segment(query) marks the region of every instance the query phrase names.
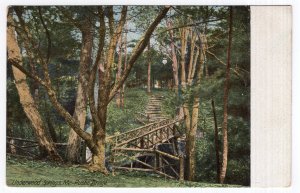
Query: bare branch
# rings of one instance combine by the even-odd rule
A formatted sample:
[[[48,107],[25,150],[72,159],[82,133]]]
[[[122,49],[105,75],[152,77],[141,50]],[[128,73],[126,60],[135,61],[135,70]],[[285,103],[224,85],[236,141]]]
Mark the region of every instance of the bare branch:
[[[244,71],[246,73],[250,74],[250,72],[244,69],[240,68],[235,69],[231,68],[229,69],[232,70],[236,75],[242,79],[244,79],[244,77],[236,70],[238,69]],[[218,61],[223,65],[226,66],[226,63],[224,62],[213,53],[211,51],[207,50],[206,51],[207,53],[211,55]]]
[[[187,27],[197,27],[201,24],[203,24],[213,22],[224,20],[224,18],[222,18],[220,19],[209,20],[205,21],[192,23],[182,25],[175,27],[170,28],[160,32],[161,33],[155,34],[157,35],[167,32],[171,30],[179,29]]]

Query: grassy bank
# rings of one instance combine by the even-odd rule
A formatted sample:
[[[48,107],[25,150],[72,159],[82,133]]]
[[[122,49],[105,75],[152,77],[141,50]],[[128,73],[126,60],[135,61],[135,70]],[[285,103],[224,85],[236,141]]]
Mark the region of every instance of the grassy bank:
[[[215,184],[191,182],[181,182],[164,178],[155,174],[136,172],[116,172],[115,176],[110,175],[106,176],[100,173],[92,173],[81,167],[75,166],[58,165],[53,163],[34,160],[28,160],[24,158],[18,158],[7,156],[7,165],[6,169],[7,178],[6,178],[8,186],[19,187],[71,187],[75,186],[82,187],[238,187],[236,186],[232,186]]]
[[[138,114],[138,112],[142,112],[144,111],[148,101],[148,96],[145,90],[144,89],[134,88],[127,88],[125,91],[125,95],[124,108],[121,108],[117,107],[116,102],[115,100],[111,101],[108,107],[107,129],[108,135],[112,135],[116,132],[124,132],[128,130],[133,129],[139,126],[142,126],[136,121],[136,117]]]

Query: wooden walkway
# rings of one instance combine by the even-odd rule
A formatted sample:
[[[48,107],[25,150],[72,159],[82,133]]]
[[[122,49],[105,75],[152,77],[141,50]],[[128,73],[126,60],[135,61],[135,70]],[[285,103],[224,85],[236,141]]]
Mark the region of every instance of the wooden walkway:
[[[152,172],[171,178],[183,180],[184,172],[184,160],[183,155],[179,155],[177,149],[177,140],[181,135],[178,129],[178,126],[182,120],[180,119],[168,119],[163,114],[161,110],[161,104],[163,97],[153,95],[150,97],[145,113],[150,123],[135,129],[116,135],[108,137],[107,141],[110,145],[111,154],[110,159],[113,169],[120,169],[132,171],[133,170]],[[158,147],[163,144],[171,145],[174,153],[160,151]],[[172,172],[166,172],[166,170],[170,171]]]

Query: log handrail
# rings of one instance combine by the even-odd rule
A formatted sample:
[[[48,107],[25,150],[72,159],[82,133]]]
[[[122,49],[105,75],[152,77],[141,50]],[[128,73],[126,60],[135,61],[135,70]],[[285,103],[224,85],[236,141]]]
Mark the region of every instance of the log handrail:
[[[113,138],[120,137],[118,136],[126,135],[126,134],[134,132],[138,130],[142,130],[143,129],[151,126],[155,124],[158,124],[164,121],[168,120],[169,119],[165,119],[158,122],[155,122],[139,127],[125,132],[118,134],[107,137],[108,141],[109,140]]]
[[[148,135],[164,128],[171,125],[176,123],[180,121],[181,120],[177,120],[173,121],[165,125],[164,125],[152,130],[145,133],[136,137],[130,139],[121,143],[115,145],[117,146],[121,146],[126,144],[132,141],[134,141],[144,136]]]
[[[179,163],[180,167],[184,167],[183,162],[182,163],[183,159],[179,156],[179,157],[160,151],[156,149],[145,149],[129,148],[125,148],[117,147],[112,150],[122,151],[126,151],[143,152],[148,152],[154,155],[155,157],[155,154],[162,156],[162,160],[168,165],[164,166],[160,166],[160,168],[170,166],[172,170],[178,178],[178,179],[182,180],[183,178],[183,173],[184,169],[182,168],[179,169],[179,173],[175,170],[169,162],[163,158],[164,156],[180,162]],[[114,166],[115,169],[124,169],[128,170],[149,171],[155,172],[161,175],[174,179],[174,177],[167,174],[161,171],[159,171],[157,167],[150,165],[146,163],[135,158],[134,159],[135,161],[149,168],[145,169],[147,168],[132,168],[126,167]],[[123,156],[128,157],[130,156],[123,154]]]

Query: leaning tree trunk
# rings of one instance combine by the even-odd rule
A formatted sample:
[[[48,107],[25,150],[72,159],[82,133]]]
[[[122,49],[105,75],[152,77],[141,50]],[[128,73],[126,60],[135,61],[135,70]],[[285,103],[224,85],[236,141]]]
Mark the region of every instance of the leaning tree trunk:
[[[230,7],[229,20],[229,29],[228,40],[229,38],[227,53],[227,60],[226,73],[226,77],[224,89],[224,99],[223,97],[224,105],[223,125],[222,131],[223,133],[223,148],[222,163],[222,167],[220,173],[220,183],[223,184],[225,179],[227,167],[228,157],[228,99],[229,91],[230,73],[230,69],[231,59],[230,61],[231,54],[232,34],[232,7]]]
[[[93,35],[92,26],[87,24],[91,22],[86,22],[84,29],[81,29],[82,33],[82,42],[79,71],[79,80],[77,92],[77,96],[75,106],[75,110],[73,116],[78,122],[82,131],[84,128],[86,119],[87,97],[86,99],[87,87],[87,81],[85,75],[91,61],[91,57],[93,42]],[[72,129],[71,129],[69,134],[67,150],[67,159],[69,162],[78,163],[80,158],[80,144],[81,140],[79,135]]]
[[[47,154],[52,160],[57,161],[63,161],[59,155],[51,138],[47,133],[43,122],[34,100],[30,92],[26,79],[26,75],[13,65],[12,67],[13,73],[15,80],[16,87],[18,92],[21,104],[26,115],[30,121],[33,127],[35,135],[39,145]],[[10,13],[8,19],[9,24],[7,30],[7,39],[8,57],[8,61],[18,63],[21,67],[22,63],[22,58],[19,46],[18,47],[17,41],[15,35],[15,30],[13,26],[13,19]]]

